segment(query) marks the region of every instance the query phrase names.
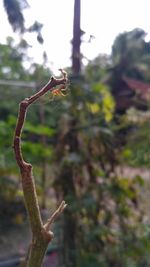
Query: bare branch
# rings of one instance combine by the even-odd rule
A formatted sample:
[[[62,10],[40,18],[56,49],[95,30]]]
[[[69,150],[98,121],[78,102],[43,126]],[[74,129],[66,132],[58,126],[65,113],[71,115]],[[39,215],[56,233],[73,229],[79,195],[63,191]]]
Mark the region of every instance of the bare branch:
[[[15,132],[13,145],[17,162],[20,168],[26,165],[25,161],[23,159],[21,149],[21,136],[22,130],[25,120],[28,106],[32,104],[34,102],[39,98],[49,91],[51,91],[54,87],[58,85],[62,85],[67,86],[67,81],[68,81],[67,77],[67,73],[64,70],[60,69],[61,72],[63,76],[63,78],[59,79],[57,79],[53,77],[50,80],[42,89],[30,97],[23,100],[20,104],[19,112],[18,115],[18,119]]]
[[[32,171],[32,165],[24,161],[22,154],[21,145],[21,136],[23,127],[25,122],[27,110],[30,105],[47,92],[51,90],[56,86],[63,85],[64,88],[67,87],[68,80],[67,78],[67,74],[64,70],[60,69],[63,78],[59,79],[52,77],[48,83],[40,90],[29,98],[25,98],[20,104],[19,109],[17,122],[14,136],[13,145],[16,160],[18,165],[20,169],[22,181],[22,185],[26,207],[28,214],[32,232],[32,242],[30,247],[29,254],[28,254],[25,262],[25,266],[32,267],[34,266],[39,267],[41,266],[48,244],[53,238],[53,233],[49,229],[52,222],[57,218],[60,213],[62,213],[66,205],[64,201],[60,204],[59,208],[54,212],[48,221],[45,228],[43,224],[40,212],[38,200],[36,190],[34,177]]]

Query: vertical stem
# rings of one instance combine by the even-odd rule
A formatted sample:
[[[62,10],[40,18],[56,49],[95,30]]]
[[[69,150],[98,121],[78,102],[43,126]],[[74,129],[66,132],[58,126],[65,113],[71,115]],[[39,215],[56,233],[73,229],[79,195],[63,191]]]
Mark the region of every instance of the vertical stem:
[[[42,177],[41,175],[42,183],[42,201],[41,206],[44,210],[46,207],[46,161],[44,157],[41,165],[42,167]],[[43,125],[45,125],[45,114],[44,109],[42,103],[40,103],[39,113],[40,123]],[[41,136],[41,142],[44,148],[46,148],[46,144],[47,142],[46,137],[43,133]]]
[[[81,7],[80,0],[75,0],[74,5],[74,15],[73,32],[73,44],[72,51],[72,68],[73,74],[78,75],[80,74],[81,66],[81,56],[80,52],[81,38],[80,19],[80,13]]]
[[[77,223],[76,212],[74,212],[71,208],[64,212],[64,235],[63,237],[64,241],[63,254],[63,258],[65,267],[75,267],[77,266],[76,257],[76,249],[77,249],[76,245],[77,227]],[[76,198],[76,192],[74,180],[74,168],[72,163],[66,161],[63,162],[60,172],[60,183],[63,194],[64,197],[66,201],[68,200],[72,201],[72,207]],[[62,158],[65,152],[65,147],[68,147],[68,153],[77,152],[78,152],[79,147],[77,135],[77,131],[74,129],[76,125],[76,120],[72,120],[70,123],[68,131],[64,136],[61,131],[60,135],[61,143],[59,144],[57,152],[58,159]]]
[[[21,169],[22,183],[24,195],[25,203],[28,214],[30,219],[30,223],[33,235],[33,236],[39,234],[37,233],[41,232],[42,226],[42,222],[39,208],[37,196],[34,179],[33,177],[31,164],[30,166],[25,169],[27,170]],[[34,209],[34,213],[33,211]]]

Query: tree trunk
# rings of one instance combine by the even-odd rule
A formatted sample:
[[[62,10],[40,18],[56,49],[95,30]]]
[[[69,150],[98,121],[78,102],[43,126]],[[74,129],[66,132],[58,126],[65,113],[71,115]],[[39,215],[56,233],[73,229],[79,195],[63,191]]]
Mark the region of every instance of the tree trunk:
[[[69,204],[68,209],[66,213],[64,213],[64,223],[63,244],[63,263],[65,267],[75,267],[77,266],[76,261],[76,244],[77,226],[76,211],[75,213],[74,207],[76,200],[76,193],[74,181],[74,166],[72,162],[69,161],[71,153],[78,153],[79,147],[77,136],[77,133],[75,129],[76,123],[77,122],[73,119],[69,124],[68,126],[69,128],[67,133],[63,134],[61,130],[58,142],[57,153],[56,151],[58,161],[62,160],[66,156],[66,160],[63,160],[61,164],[59,179],[58,184],[61,189],[63,196],[66,200],[64,201],[69,200]]]
[[[81,66],[81,56],[80,52],[81,38],[80,19],[80,0],[75,0],[74,5],[74,16],[73,33],[72,51],[72,68],[73,74],[78,75],[80,74]]]
[[[46,159],[44,158],[41,164],[42,170],[41,183],[42,181],[42,201],[41,205],[42,209],[45,209],[46,207],[46,179],[47,174],[46,169],[47,165],[46,163]],[[44,108],[42,104],[43,103],[40,103],[39,112],[39,116],[41,125],[45,125],[45,115]],[[47,144],[46,136],[43,133],[41,136],[41,142],[44,148],[46,148]]]
[[[61,174],[61,178],[64,182],[63,185],[64,197],[65,199],[69,199],[72,198],[73,200],[71,203],[70,208],[68,208],[67,212],[64,212],[64,247],[63,251],[64,257],[64,262],[66,267],[76,267],[76,216],[73,212],[73,210],[71,206],[73,206],[73,202],[76,200],[75,189],[73,179],[73,167],[71,166],[64,166],[63,170]]]

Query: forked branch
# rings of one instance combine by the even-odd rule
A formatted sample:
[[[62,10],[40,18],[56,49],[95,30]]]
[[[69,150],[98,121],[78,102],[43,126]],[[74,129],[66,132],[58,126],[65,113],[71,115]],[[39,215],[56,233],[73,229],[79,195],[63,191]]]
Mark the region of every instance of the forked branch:
[[[22,184],[24,196],[26,207],[28,214],[32,232],[32,241],[24,266],[29,267],[40,267],[42,263],[47,247],[49,243],[53,238],[53,234],[50,230],[50,226],[54,221],[63,211],[67,204],[63,201],[58,208],[50,217],[45,225],[44,225],[42,221],[39,207],[34,178],[32,172],[32,165],[26,162],[23,158],[21,146],[21,136],[26,117],[26,114],[29,106],[39,98],[49,91],[53,90],[54,86],[62,85],[67,86],[68,81],[67,74],[64,70],[60,69],[63,77],[61,79],[57,79],[53,76],[50,80],[43,88],[36,93],[30,97],[25,99],[20,103],[17,122],[14,136],[13,145],[16,160],[21,172]]]

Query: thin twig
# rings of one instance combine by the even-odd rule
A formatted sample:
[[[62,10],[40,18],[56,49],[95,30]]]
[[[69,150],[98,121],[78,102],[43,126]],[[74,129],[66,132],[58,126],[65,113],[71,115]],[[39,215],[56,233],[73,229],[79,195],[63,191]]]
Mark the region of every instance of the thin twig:
[[[63,212],[67,205],[65,202],[66,201],[62,201],[59,207],[58,208],[51,216],[48,220],[44,227],[45,229],[45,230],[49,231],[50,229],[51,224],[56,220],[59,215]]]

